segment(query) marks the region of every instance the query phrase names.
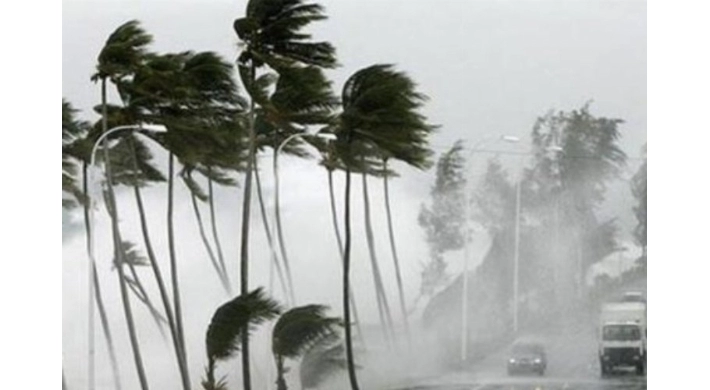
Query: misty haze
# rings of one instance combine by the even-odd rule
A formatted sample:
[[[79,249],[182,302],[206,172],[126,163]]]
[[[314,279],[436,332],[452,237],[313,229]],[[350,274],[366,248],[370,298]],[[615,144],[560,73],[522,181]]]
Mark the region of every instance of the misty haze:
[[[647,362],[646,297],[646,1],[338,0],[81,1],[62,1],[62,94],[63,389],[355,389],[378,390],[437,389],[646,389]]]

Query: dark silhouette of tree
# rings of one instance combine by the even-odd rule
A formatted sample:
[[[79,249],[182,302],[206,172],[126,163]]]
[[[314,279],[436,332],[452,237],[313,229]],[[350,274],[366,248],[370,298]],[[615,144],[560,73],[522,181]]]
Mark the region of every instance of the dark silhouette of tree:
[[[465,240],[464,227],[466,222],[465,209],[465,191],[466,181],[464,173],[465,158],[462,156],[463,142],[459,140],[446,152],[440,156],[436,166],[435,184],[431,188],[431,206],[422,205],[419,213],[418,222],[425,232],[430,252],[430,258],[422,272],[422,284],[420,288],[420,297],[431,296],[447,282],[446,265],[443,258],[445,252],[462,248]]]
[[[333,344],[339,340],[338,328],[342,325],[342,321],[338,318],[325,316],[326,306],[313,304],[292,308],[281,315],[274,326],[272,333],[272,350],[275,360],[277,375],[277,390],[287,390],[285,375],[288,370],[285,363],[287,359],[299,359],[310,349],[317,345],[324,344]]]

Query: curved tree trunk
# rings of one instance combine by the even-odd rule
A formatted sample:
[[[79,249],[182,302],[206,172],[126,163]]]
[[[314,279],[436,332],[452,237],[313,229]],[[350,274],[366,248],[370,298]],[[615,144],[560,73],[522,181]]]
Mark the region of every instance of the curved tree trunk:
[[[254,164],[254,174],[256,181],[256,186],[260,209],[264,228],[270,250],[272,263],[275,266],[285,299],[288,301],[292,295],[290,293],[284,277],[283,270],[281,269],[281,265],[278,260],[276,250],[271,232],[271,228],[268,222],[268,218],[264,204],[262,191],[259,172],[258,169],[257,162],[255,159]],[[295,304],[291,301],[291,305]]]
[[[344,252],[342,240],[337,219],[337,213],[334,193],[333,178],[333,171],[328,168],[328,179],[331,210],[333,225],[338,245],[339,253],[341,260],[341,265],[344,261]],[[364,333],[362,331],[356,304],[354,293],[351,288],[350,295],[350,304],[352,307],[353,318],[361,341],[365,345]]]
[[[255,103],[252,97],[250,104],[249,127],[249,149],[244,189],[242,212],[241,240],[240,259],[240,291],[242,295],[248,294],[248,283],[249,277],[248,273],[249,249],[249,233],[253,167],[256,156],[255,116]],[[249,351],[249,334],[247,326],[241,331],[241,339],[242,373],[244,390],[251,390],[251,383]],[[252,61],[250,65],[250,77],[249,84],[253,85],[255,78],[255,67]]]
[[[287,251],[285,246],[285,242],[283,236],[281,219],[280,214],[280,209],[278,164],[278,150],[274,149],[273,163],[274,181],[275,188],[274,191],[274,200],[275,204],[274,208],[275,216],[275,222],[281,255],[284,265],[286,276],[289,286],[291,302],[295,307],[296,303],[295,294],[292,276],[287,255]]]
[[[182,312],[180,296],[175,247],[173,216],[173,209],[174,159],[174,155],[171,151],[169,157],[168,180],[168,194],[167,217],[168,241],[171,279],[173,294],[173,300],[175,320],[175,327],[178,343],[180,350],[183,367],[187,368],[187,358],[184,331],[182,320]],[[186,377],[187,385],[189,386],[189,377]],[[189,374],[185,372],[186,376]]]
[[[349,379],[352,390],[359,390],[356,373],[352,341],[349,298],[350,286],[349,276],[351,255],[351,231],[350,208],[350,194],[351,174],[348,167],[346,171],[345,196],[345,242],[343,254],[343,298],[342,303],[344,315],[345,340],[347,364]]]
[[[393,323],[390,310],[385,291],[383,282],[376,255],[374,237],[372,230],[370,211],[369,198],[367,186],[366,173],[362,172],[363,193],[366,235],[376,292],[381,323],[385,337],[388,343],[392,343],[394,339],[393,328]]]
[[[120,375],[118,367],[114,345],[101,293],[94,254],[93,235],[93,226],[91,226],[90,209],[93,203],[89,202],[84,204],[84,222],[86,227],[87,239],[87,252],[89,253],[90,269],[89,281],[90,285],[91,293],[98,309],[104,336],[106,340],[109,357],[115,386],[117,390],[121,389]],[[90,321],[89,323],[90,343],[89,353],[90,357],[90,365],[89,372],[90,378],[94,375],[94,368],[93,364],[94,348],[93,340],[94,334],[93,310],[90,310]],[[85,194],[89,194],[88,183],[88,166],[85,162],[83,165],[83,190]],[[95,386],[95,383],[90,379],[88,384],[92,390]],[[93,307],[94,302],[89,300],[89,308]]]
[[[409,326],[402,280],[398,257],[395,242],[393,225],[392,220],[390,202],[387,169],[387,159],[384,159],[384,169],[385,173],[384,178],[384,188],[386,211],[390,243],[394,263],[399,296],[400,304],[405,331],[408,343],[411,344],[411,336]]]
[[[231,288],[225,274],[223,274],[221,268],[208,240],[204,230],[204,226],[197,201],[197,196],[191,192],[191,201],[198,226],[199,233],[212,265],[216,272],[224,289],[228,296],[231,296]]]
[[[106,169],[107,184],[108,192],[106,201],[110,214],[112,226],[112,232],[114,248],[114,255],[117,260],[117,271],[123,307],[136,367],[137,372],[142,390],[148,390],[148,385],[137,337],[133,315],[128,294],[123,266],[124,264],[124,255],[121,245],[122,241],[120,235],[117,216],[117,211],[112,182],[111,164],[110,164],[108,147],[104,144],[103,150]],[[108,131],[107,124],[106,87],[106,78],[101,79],[102,109],[102,117],[103,132]]]
[[[141,192],[139,186],[134,185],[134,193],[139,213],[141,226],[141,230],[151,268],[155,277],[161,299],[169,327],[172,342],[175,352],[183,387],[184,390],[190,390],[189,376],[186,363],[182,358],[182,354],[180,345],[176,330],[176,326],[170,300],[153,248],[149,233]],[[132,137],[131,140],[131,146],[133,150],[132,158],[133,158],[134,169],[138,170],[138,166]]]
[[[214,239],[216,251],[221,269],[227,280],[229,280],[229,274],[227,270],[217,230],[216,223],[213,194],[213,188],[212,179],[208,174],[208,193],[210,213],[210,217],[213,239]],[[211,175],[211,167],[208,166],[208,171]],[[229,292],[232,296],[231,284]]]

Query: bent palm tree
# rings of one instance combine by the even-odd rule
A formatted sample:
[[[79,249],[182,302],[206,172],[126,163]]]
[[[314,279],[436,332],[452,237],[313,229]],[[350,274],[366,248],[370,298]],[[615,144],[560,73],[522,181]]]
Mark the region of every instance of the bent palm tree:
[[[349,275],[351,254],[350,219],[350,182],[351,170],[361,168],[362,154],[360,144],[373,146],[381,152],[396,158],[406,158],[410,149],[416,146],[423,146],[423,140],[413,136],[411,129],[427,131],[433,127],[426,123],[424,116],[417,111],[427,97],[416,91],[414,83],[406,74],[395,71],[392,66],[378,64],[359,70],[348,79],[343,88],[342,97],[343,111],[338,117],[336,147],[339,155],[346,167],[345,202],[345,223],[346,231],[344,257],[343,288],[343,306],[345,321],[346,354],[348,361],[348,371],[352,390],[358,389],[350,328],[349,291]]]
[[[107,99],[106,82],[109,78],[116,84],[120,83],[122,78],[133,73],[145,54],[147,45],[152,41],[152,36],[146,33],[139,25],[138,21],[129,21],[116,29],[108,38],[98,57],[97,72],[91,79],[95,81],[100,80],[101,84],[101,99],[103,132],[108,131]],[[104,158],[108,180],[107,204],[111,212],[114,252],[119,261],[118,275],[123,307],[139,381],[143,390],[149,389],[143,365],[134,322],[124,277],[123,262],[123,254],[120,248],[122,241],[120,235],[116,210],[116,206],[111,177],[111,167],[108,157],[108,148],[104,147]]]
[[[285,66],[302,65],[313,65],[321,67],[331,67],[335,66],[334,49],[328,42],[311,42],[310,34],[303,33],[302,29],[312,22],[325,19],[322,6],[315,4],[307,4],[302,0],[250,0],[247,4],[245,16],[234,21],[234,30],[245,46],[237,61],[241,80],[251,98],[249,121],[249,151],[245,181],[242,215],[240,265],[242,295],[248,292],[248,247],[253,164],[256,152],[255,117],[257,104],[262,106],[263,102],[256,88],[257,70],[267,65],[276,70]],[[244,389],[251,390],[251,380],[249,366],[249,346],[247,332],[242,332],[242,366]]]
[[[282,314],[274,326],[272,334],[272,351],[274,355],[277,373],[277,390],[287,390],[285,375],[287,371],[285,364],[285,359],[298,359],[310,348],[323,340],[334,341],[338,340],[337,327],[341,325],[341,320],[333,317],[328,317],[324,314],[328,307],[321,305],[308,305],[294,308]]]
[[[206,377],[202,382],[204,390],[225,389],[226,385],[223,379],[216,381],[215,376],[215,370],[217,362],[227,360],[239,352],[241,348],[242,333],[246,332],[247,336],[254,327],[277,316],[281,310],[278,303],[266,296],[261,287],[251,292],[237,297],[220,306],[215,312],[206,333],[206,348],[208,363],[206,370]]]

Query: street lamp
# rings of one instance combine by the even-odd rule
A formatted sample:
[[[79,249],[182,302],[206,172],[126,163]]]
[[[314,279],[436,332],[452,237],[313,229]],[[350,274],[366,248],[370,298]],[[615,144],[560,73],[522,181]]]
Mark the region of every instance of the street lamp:
[[[468,266],[470,249],[469,240],[470,231],[467,227],[464,245],[464,262],[462,297],[462,325],[461,360],[465,362],[467,358],[468,342],[468,285]],[[486,144],[497,141],[502,141],[512,143],[516,143],[520,140],[517,136],[504,135],[497,137],[492,137],[484,139],[476,143],[469,154],[467,169],[472,167],[472,158],[476,152],[480,151]],[[465,218],[466,226],[468,226],[470,215],[471,191],[466,191],[465,197]]]
[[[95,161],[96,153],[103,140],[111,134],[124,130],[147,131],[157,133],[166,132],[167,128],[163,125],[151,124],[138,124],[134,125],[123,125],[112,128],[102,134],[94,143],[90,157],[89,172],[89,189],[87,194],[87,198],[89,211],[89,223],[87,228],[87,232],[89,239],[88,251],[90,264],[89,269],[89,306],[88,310],[89,322],[89,388],[93,389],[95,385],[94,372],[94,311],[95,289],[94,276],[96,264],[95,257],[94,216],[94,198],[92,189],[96,178],[95,171]]]
[[[306,133],[296,133],[289,136],[282,141],[276,149],[274,154],[273,163],[274,184],[275,188],[274,193],[274,216],[275,220],[272,225],[272,229],[278,228],[278,232],[279,241],[282,252],[282,258],[284,258],[284,266],[286,271],[290,293],[291,304],[295,306],[295,295],[289,266],[285,258],[285,249],[283,246],[283,238],[281,233],[280,224],[279,199],[279,185],[278,162],[278,158],[283,148],[291,141],[297,138],[310,137],[314,137],[329,140],[336,140],[336,135],[329,133],[323,133],[317,132],[312,134]],[[274,235],[272,231],[272,233],[272,238]]]

